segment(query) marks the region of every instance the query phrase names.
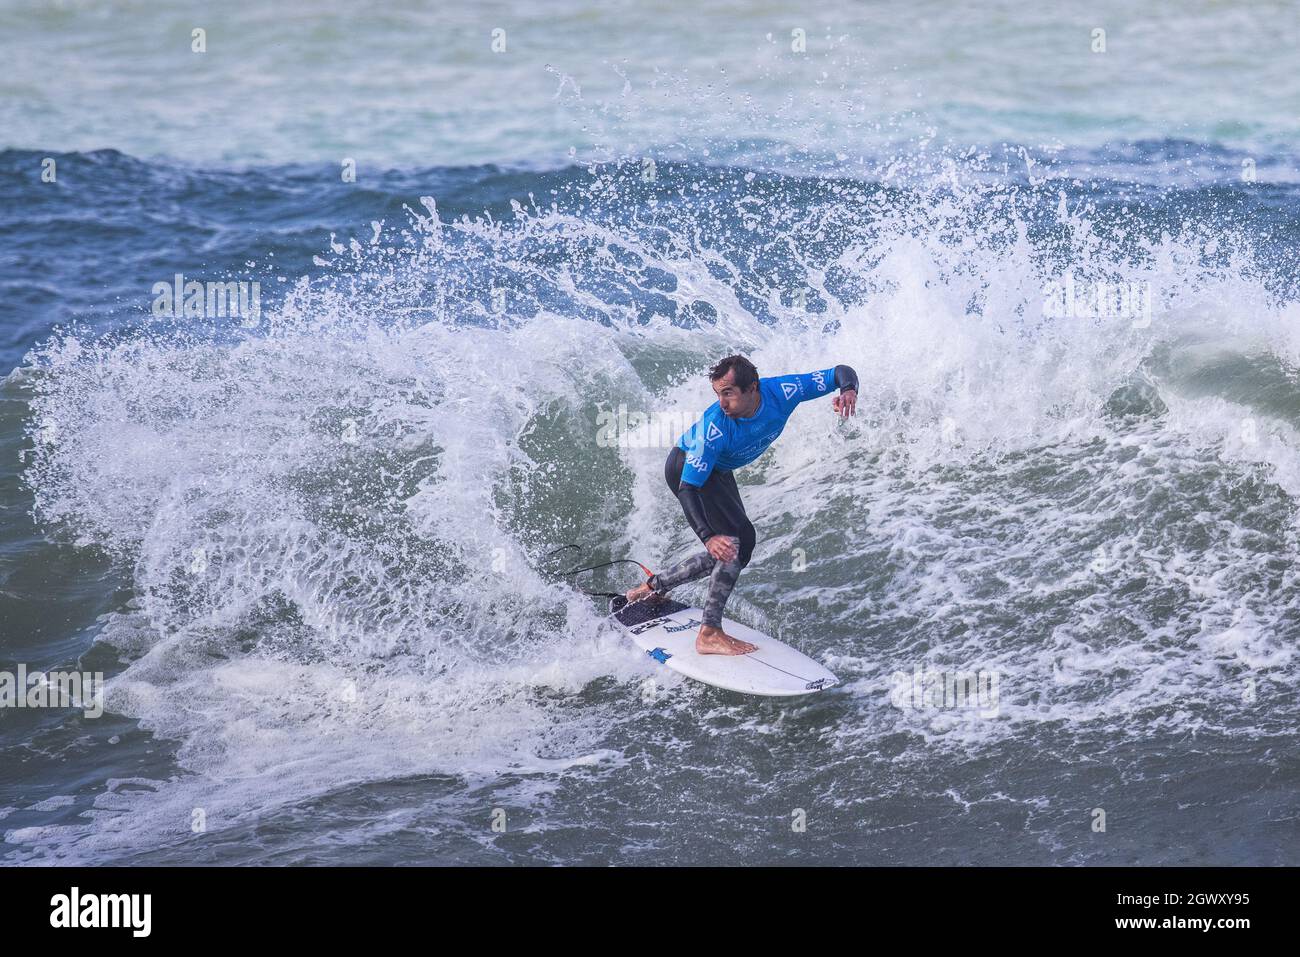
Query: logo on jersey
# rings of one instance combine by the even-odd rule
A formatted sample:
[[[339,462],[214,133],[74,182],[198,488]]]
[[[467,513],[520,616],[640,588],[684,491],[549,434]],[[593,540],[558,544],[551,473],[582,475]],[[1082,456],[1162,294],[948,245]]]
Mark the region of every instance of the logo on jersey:
[[[817,389],[820,393],[826,391],[826,386],[824,372],[812,372],[811,378],[817,385]]]
[[[692,455],[688,454],[686,457],[686,462],[698,471],[703,472],[707,472],[710,466],[706,463],[701,455]]]
[[[723,434],[716,424],[710,421],[706,436],[706,441],[711,442],[718,438]]]
[[[782,388],[786,399],[788,399],[795,395],[798,390],[798,384],[791,382],[782,382]]]

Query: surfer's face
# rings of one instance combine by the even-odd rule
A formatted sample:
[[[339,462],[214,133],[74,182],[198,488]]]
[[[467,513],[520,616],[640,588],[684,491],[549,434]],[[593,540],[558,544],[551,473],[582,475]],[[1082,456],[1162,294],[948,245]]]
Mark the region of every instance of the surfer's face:
[[[757,410],[759,395],[758,387],[755,383],[747,393],[743,393],[736,385],[734,379],[734,370],[729,369],[722,378],[712,381],[712,386],[718,397],[718,401],[723,413],[732,418],[752,416]]]

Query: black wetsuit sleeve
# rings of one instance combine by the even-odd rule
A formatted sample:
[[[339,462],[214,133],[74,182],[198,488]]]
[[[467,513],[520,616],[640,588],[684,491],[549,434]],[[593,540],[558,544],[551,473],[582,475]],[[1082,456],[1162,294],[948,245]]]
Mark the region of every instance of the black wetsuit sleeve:
[[[834,367],[835,385],[839,388],[841,393],[848,389],[859,391],[857,375],[853,369],[847,365],[838,365]]]
[[[689,524],[703,543],[716,534],[708,523],[699,489],[695,486],[684,482],[679,485],[677,495]]]

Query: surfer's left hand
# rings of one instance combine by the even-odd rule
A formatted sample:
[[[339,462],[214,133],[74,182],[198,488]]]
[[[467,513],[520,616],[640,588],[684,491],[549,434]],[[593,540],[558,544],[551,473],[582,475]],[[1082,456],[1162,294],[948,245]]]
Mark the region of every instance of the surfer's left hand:
[[[843,419],[855,414],[856,400],[856,391],[852,389],[848,389],[841,394],[834,397],[832,403],[833,408]]]

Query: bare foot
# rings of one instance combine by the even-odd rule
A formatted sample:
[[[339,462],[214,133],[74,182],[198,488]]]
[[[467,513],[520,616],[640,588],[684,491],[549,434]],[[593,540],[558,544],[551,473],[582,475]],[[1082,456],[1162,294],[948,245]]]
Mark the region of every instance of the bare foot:
[[[709,626],[702,626],[697,637],[696,646],[697,653],[703,654],[742,655],[758,650],[757,646],[751,643],[728,636],[722,629]]]

